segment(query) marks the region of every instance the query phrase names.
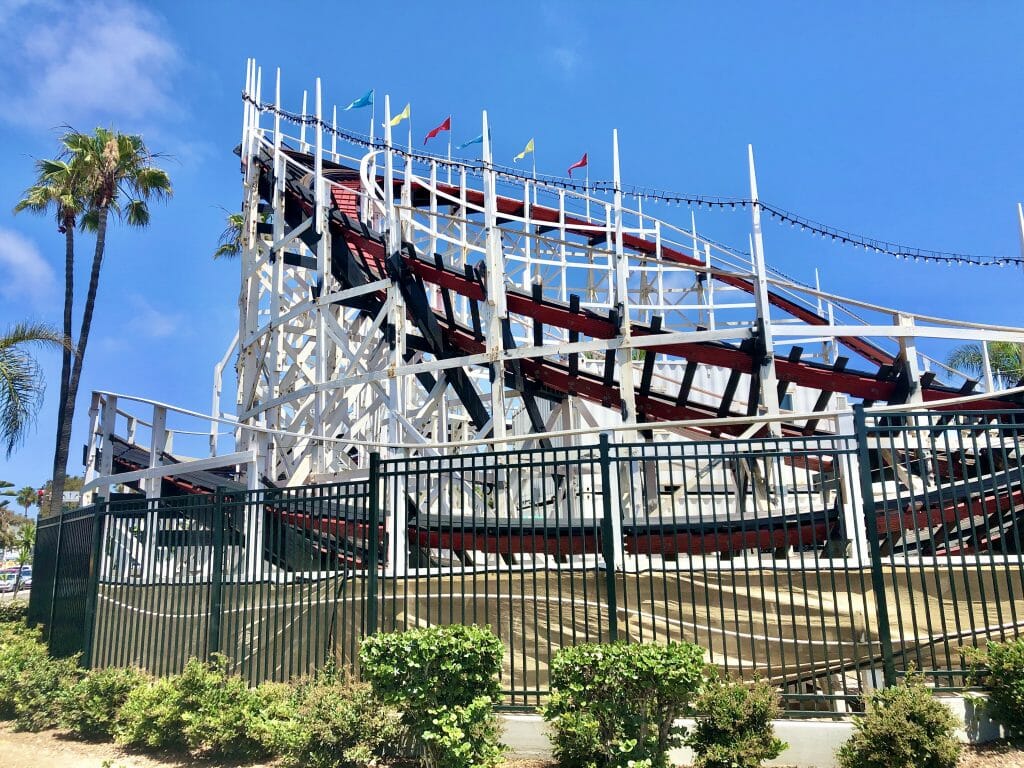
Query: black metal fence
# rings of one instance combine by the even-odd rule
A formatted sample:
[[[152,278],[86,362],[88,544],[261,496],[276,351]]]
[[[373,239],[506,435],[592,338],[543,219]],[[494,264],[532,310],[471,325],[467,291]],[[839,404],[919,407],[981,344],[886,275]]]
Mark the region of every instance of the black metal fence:
[[[1024,513],[1023,429],[1018,412],[904,412],[875,416],[858,409],[850,435],[613,444],[605,435],[597,445],[380,459],[374,455],[361,478],[331,485],[107,502],[39,524],[30,617],[47,625],[54,653],[82,651],[91,666],[139,665],[161,675],[179,670],[188,658],[220,652],[251,682],[291,679],[334,661],[357,670],[357,643],[368,633],[455,622],[490,625],[506,644],[504,683],[509,705],[534,706],[546,695],[548,661],[559,648],[585,641],[693,641],[707,649],[709,661],[740,677],[763,676],[780,686],[790,711],[833,712],[856,707],[866,689],[893,682],[911,663],[939,688],[963,687],[959,647],[1017,636],[1024,621],[1021,518]]]

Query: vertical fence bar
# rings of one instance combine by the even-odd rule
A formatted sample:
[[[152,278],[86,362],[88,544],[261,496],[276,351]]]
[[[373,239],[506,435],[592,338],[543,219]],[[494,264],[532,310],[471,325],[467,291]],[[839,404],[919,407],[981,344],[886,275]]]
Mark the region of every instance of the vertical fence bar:
[[[92,541],[87,591],[86,596],[86,617],[82,659],[81,663],[84,668],[90,668],[92,664],[93,639],[96,629],[96,610],[101,569],[100,560],[102,553],[103,535],[106,511],[106,499],[102,496],[96,496],[94,503],[94,508],[92,532]]]
[[[378,623],[378,580],[380,497],[380,452],[371,452],[370,457],[369,471],[368,534],[368,554],[366,635],[377,633]]]
[[[615,543],[613,539],[613,532],[615,528],[612,524],[611,461],[609,439],[607,433],[601,433],[600,438],[600,462],[601,468],[603,512],[601,529],[602,541],[602,553],[604,557],[607,595],[609,640],[614,643],[618,638],[615,563]]]
[[[55,607],[60,574],[62,536],[64,524],[64,512],[62,506],[58,514],[58,525],[54,558],[53,575],[53,580],[51,590],[49,613],[46,629],[46,639],[49,644],[52,638],[52,633],[55,616]]]
[[[876,609],[878,622],[877,629],[883,660],[883,675],[886,686],[896,685],[896,674],[888,612],[887,598],[882,567],[882,557],[878,534],[871,474],[871,468],[866,421],[863,404],[855,404],[854,409],[854,427],[858,448],[861,490],[866,533],[870,549],[869,554],[871,562],[872,586],[875,596]]]
[[[215,492],[213,510],[213,553],[211,567],[211,583],[209,597],[209,619],[207,649],[207,655],[211,656],[220,651],[220,640],[223,603],[222,593],[223,581],[223,549],[224,517],[223,498],[225,491],[224,487],[218,486]]]

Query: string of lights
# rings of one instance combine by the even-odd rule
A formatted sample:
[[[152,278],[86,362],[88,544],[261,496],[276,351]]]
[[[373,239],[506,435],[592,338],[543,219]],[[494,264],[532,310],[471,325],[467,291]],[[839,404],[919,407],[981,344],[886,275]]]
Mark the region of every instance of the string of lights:
[[[658,189],[631,186],[620,189],[625,196],[638,200],[713,209],[743,209],[756,205],[773,219],[827,240],[904,260],[952,265],[981,266],[1024,266],[1024,257],[1003,256],[989,257],[919,248],[861,235],[815,221],[766,202],[743,198],[682,194]],[[269,103],[261,103],[246,93],[242,100],[257,107],[261,112],[273,114],[297,125],[318,125],[323,130],[351,144],[377,150],[386,148],[383,139],[335,127],[311,115],[287,111]],[[521,169],[491,163],[490,169],[500,178],[520,182],[534,182],[553,187],[608,195],[616,190],[612,181],[595,181],[588,184],[564,177],[525,173]],[[457,159],[421,151],[410,151],[392,145],[392,151],[422,163],[439,163],[457,167],[474,176],[480,176],[485,168],[482,162]]]

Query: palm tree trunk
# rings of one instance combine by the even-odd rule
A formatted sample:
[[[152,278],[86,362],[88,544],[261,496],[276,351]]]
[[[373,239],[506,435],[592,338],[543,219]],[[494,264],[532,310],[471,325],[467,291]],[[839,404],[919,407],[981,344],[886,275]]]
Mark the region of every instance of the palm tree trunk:
[[[109,211],[108,207],[99,208],[96,235],[96,244],[77,347],[64,406],[64,415],[65,419],[58,444],[55,469],[52,487],[53,498],[62,500],[56,505],[59,511],[62,501],[68,454],[72,430],[73,419],[83,363],[91,326],[105,246],[105,236]],[[54,503],[51,499],[51,510]]]
[[[54,514],[60,512],[62,501],[62,493],[66,468],[67,452],[61,459],[59,452],[66,420],[65,407],[72,367],[72,351],[70,347],[64,347],[62,358],[59,403],[57,419],[56,442],[58,448],[55,452],[51,486],[51,493],[49,513]],[[66,243],[65,266],[65,288],[63,326],[63,333],[69,343],[72,338],[74,271],[74,218],[63,222]],[[59,473],[60,477],[61,495],[56,505],[54,499],[59,498],[53,492]]]

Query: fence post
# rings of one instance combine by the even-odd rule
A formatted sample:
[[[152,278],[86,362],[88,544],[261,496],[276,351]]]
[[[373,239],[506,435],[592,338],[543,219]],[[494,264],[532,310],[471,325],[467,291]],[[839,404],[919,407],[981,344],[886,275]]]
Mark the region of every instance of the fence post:
[[[224,510],[223,499],[226,489],[219,485],[215,491],[213,510],[213,548],[211,568],[211,583],[209,597],[208,645],[207,652],[208,657],[220,652],[220,640],[222,615],[223,557]]]
[[[106,500],[103,496],[99,495],[94,498],[94,509],[91,554],[89,564],[88,586],[86,596],[86,608],[85,635],[83,646],[82,667],[91,669],[96,620],[96,611],[101,568],[100,561],[102,556],[103,534],[105,525],[106,509]]]
[[[53,579],[50,598],[49,615],[46,628],[46,638],[48,646],[52,639],[52,630],[55,617],[55,605],[60,573],[61,552],[64,511],[62,507],[58,514],[58,523],[57,538],[54,556],[53,575]]]
[[[858,447],[861,493],[866,536],[868,541],[872,581],[872,588],[874,592],[877,617],[877,632],[882,654],[883,666],[883,678],[886,686],[896,685],[896,674],[888,611],[887,597],[882,566],[881,548],[878,535],[877,518],[872,485],[870,455],[868,448],[868,433],[863,404],[855,404],[854,409],[854,429]]]
[[[378,605],[379,534],[380,506],[380,452],[370,452],[369,472],[368,547],[367,616],[366,635],[376,634],[378,627]]]
[[[604,558],[608,609],[609,639],[612,643],[618,639],[617,622],[617,606],[615,560],[615,542],[613,538],[616,529],[612,522],[613,509],[612,504],[611,464],[609,436],[603,432],[600,436],[600,456],[602,487],[603,512],[601,528],[602,553]]]

